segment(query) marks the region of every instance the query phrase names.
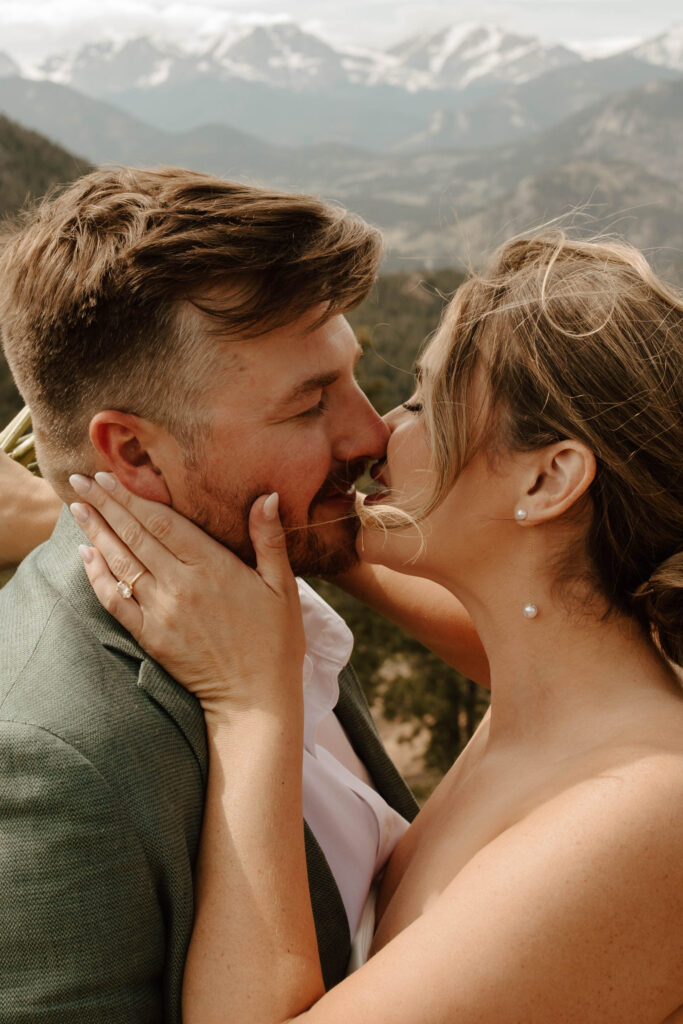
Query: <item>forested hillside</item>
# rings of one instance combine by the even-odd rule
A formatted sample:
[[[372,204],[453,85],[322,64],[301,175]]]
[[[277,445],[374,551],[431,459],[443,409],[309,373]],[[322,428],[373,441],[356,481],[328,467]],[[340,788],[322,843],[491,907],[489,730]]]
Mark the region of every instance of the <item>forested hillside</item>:
[[[31,197],[40,197],[56,183],[69,181],[92,168],[87,161],[76,157],[37,133],[24,128],[0,114],[0,216],[17,211]]]
[[[0,217],[6,217],[14,214],[27,203],[42,196],[56,184],[67,182],[92,169],[90,164],[68,152],[37,133],[24,128],[0,114]],[[12,381],[3,358],[0,353],[0,425],[4,425],[22,405]]]

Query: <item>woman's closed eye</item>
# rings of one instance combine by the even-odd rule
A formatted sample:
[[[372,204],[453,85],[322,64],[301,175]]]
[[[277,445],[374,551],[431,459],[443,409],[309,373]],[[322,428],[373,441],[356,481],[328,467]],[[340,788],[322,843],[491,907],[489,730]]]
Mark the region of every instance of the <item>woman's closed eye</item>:
[[[402,404],[402,408],[408,411],[413,413],[417,413],[421,412],[423,407],[421,402],[409,401]]]

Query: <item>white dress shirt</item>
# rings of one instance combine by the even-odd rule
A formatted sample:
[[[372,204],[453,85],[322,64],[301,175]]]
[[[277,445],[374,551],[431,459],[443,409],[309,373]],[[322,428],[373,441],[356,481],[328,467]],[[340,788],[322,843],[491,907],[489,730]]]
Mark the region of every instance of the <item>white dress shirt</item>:
[[[333,711],[339,696],[338,675],[349,659],[354,644],[351,631],[338,614],[303,580],[298,581],[307,645],[303,671],[304,703],[303,814],[324,853],[339,889],[348,916],[350,935],[354,936],[374,877],[383,867],[396,844],[408,827],[408,822],[385,802],[374,788],[365,767],[357,756]]]

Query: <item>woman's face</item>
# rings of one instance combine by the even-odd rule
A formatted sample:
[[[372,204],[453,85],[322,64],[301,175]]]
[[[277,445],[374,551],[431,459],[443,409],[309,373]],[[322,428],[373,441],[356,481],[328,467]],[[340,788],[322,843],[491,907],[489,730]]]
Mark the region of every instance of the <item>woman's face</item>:
[[[357,544],[360,557],[366,561],[387,566],[409,574],[424,576],[449,585],[459,580],[473,581],[478,572],[496,565],[503,556],[502,543],[514,519],[514,511],[519,492],[519,477],[515,456],[491,458],[483,445],[471,457],[439,505],[416,525],[408,525],[386,530],[364,517]],[[396,506],[410,513],[416,511],[433,493],[437,482],[436,471],[431,467],[429,437],[422,403],[428,393],[418,385],[411,399],[388,414],[384,419],[391,432],[385,460],[375,466],[373,472],[379,491],[365,500],[366,507],[375,504]],[[483,409],[484,381],[475,373],[467,413],[471,423]],[[433,357],[431,347],[426,352],[421,365],[423,380],[429,372],[438,372],[439,360]]]

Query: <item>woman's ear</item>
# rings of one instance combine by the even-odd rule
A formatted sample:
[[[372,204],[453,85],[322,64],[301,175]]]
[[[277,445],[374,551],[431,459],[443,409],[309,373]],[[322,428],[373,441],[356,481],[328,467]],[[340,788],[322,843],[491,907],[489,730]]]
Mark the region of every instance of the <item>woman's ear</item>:
[[[529,523],[531,524],[556,518],[562,515],[586,493],[596,474],[596,461],[593,453],[583,442],[567,439],[531,453],[533,470],[533,480],[520,501],[520,507],[527,509]]]
[[[136,416],[112,410],[99,411],[92,419],[89,426],[91,442],[106,464],[106,468],[113,473],[128,490],[143,498],[171,504],[171,496],[160,469],[156,466],[153,456],[156,441],[160,441],[163,428],[156,424]]]

